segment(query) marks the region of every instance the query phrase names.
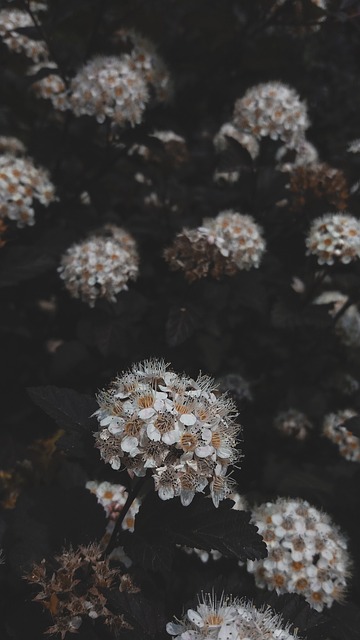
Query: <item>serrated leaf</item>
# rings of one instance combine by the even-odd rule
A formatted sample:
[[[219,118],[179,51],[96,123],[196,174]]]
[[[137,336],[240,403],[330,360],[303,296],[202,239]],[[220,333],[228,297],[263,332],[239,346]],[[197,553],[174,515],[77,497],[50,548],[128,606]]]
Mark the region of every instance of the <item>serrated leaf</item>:
[[[50,385],[48,386],[27,388],[27,391],[32,401],[36,404],[55,421],[57,425],[66,430],[73,430],[78,431],[89,430],[96,425],[96,419],[91,417],[98,407],[96,400],[92,397],[85,394],[81,394],[71,389],[58,387]]]

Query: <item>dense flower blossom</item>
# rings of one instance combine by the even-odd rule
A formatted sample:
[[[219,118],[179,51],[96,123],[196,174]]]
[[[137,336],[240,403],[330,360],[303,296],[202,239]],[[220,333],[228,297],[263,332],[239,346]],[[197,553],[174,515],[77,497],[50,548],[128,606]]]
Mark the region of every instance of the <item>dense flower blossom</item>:
[[[360,314],[356,304],[352,304],[342,311],[343,307],[348,304],[349,297],[338,291],[325,291],[316,298],[312,303],[320,305],[324,304],[332,306],[328,313],[334,318],[340,312],[341,312],[335,324],[335,330],[343,344],[347,346],[356,347],[360,347]]]
[[[120,291],[127,290],[128,281],[136,278],[138,274],[138,264],[139,260],[135,241],[129,233],[122,229],[111,225],[106,226],[82,242],[72,245],[62,257],[61,265],[58,269],[60,276],[64,281],[66,287],[72,297],[79,298],[90,306],[94,306],[96,301],[100,298],[104,298],[112,302],[116,301],[116,296]]]
[[[281,412],[274,418],[274,426],[282,435],[292,437],[299,441],[304,440],[309,436],[309,432],[312,428],[312,424],[305,414],[295,409],[289,409],[286,411]]]
[[[55,189],[46,170],[35,166],[31,158],[27,157],[17,157],[11,153],[6,153],[0,156],[0,218],[7,218],[16,222],[18,227],[23,227],[27,225],[33,225],[35,222],[35,213],[34,206],[36,201],[47,207],[50,203],[56,199],[55,194]],[[18,149],[23,148],[20,145]]]
[[[253,510],[252,521],[258,528],[267,546],[269,556],[262,560],[247,560],[248,571],[254,574],[257,586],[274,589],[279,593],[297,593],[303,596],[314,609],[320,611],[326,606],[330,607],[334,601],[342,601],[344,597],[351,564],[346,539],[337,526],[333,524],[329,516],[312,506],[306,500],[278,498],[275,502],[264,503]]]
[[[136,68],[130,56],[125,55],[119,56],[96,56],[84,65],[73,78],[70,85],[69,106],[76,116],[90,115],[95,116],[98,122],[103,123],[108,117],[114,124],[121,125],[129,124],[134,125],[140,123],[147,103],[149,99],[149,94],[146,81],[140,70]]]
[[[217,217],[204,219],[202,226],[195,229],[184,229],[177,235],[173,245],[165,250],[165,258],[173,270],[184,269],[186,277],[190,281],[203,277],[209,274],[218,279],[223,275],[234,275],[239,270],[246,270],[259,267],[265,248],[265,241],[262,235],[262,229],[251,216],[238,213],[232,210],[228,210],[219,213]]]
[[[268,607],[257,608],[248,600],[221,597],[218,601],[215,596],[210,594],[202,594],[196,609],[188,609],[182,620],[168,623],[166,629],[169,635],[175,636],[176,640],[262,640],[294,640],[297,636],[296,631],[290,633],[290,626],[282,622],[281,616],[277,615]]]
[[[50,634],[59,633],[63,640],[67,633],[76,633],[80,627],[84,619],[100,620],[113,631],[132,628],[122,615],[114,614],[107,605],[107,599],[103,591],[112,587],[134,594],[140,590],[134,586],[129,575],[121,572],[119,568],[110,568],[109,558],[103,558],[103,549],[95,543],[88,546],[80,546],[78,550],[65,550],[55,558],[56,567],[53,563],[42,562],[34,565],[31,572],[25,576],[27,581],[36,585],[40,590],[35,599],[52,613],[53,624],[46,632]]]
[[[358,416],[357,412],[351,409],[344,409],[334,413],[330,413],[325,417],[323,425],[323,434],[338,446],[339,452],[345,459],[356,462],[360,462],[360,438],[356,436],[347,428],[343,426],[346,421]]]
[[[203,492],[208,486],[215,506],[232,492],[232,482],[226,475],[228,466],[240,458],[235,446],[241,428],[234,421],[237,414],[234,403],[224,395],[217,397],[215,385],[211,379],[201,375],[195,380],[173,373],[162,360],[152,360],[133,365],[132,369],[115,379],[109,389],[98,394],[99,409],[96,413],[101,428],[95,435],[101,457],[116,470],[123,464],[130,472],[140,477],[146,474],[147,469],[152,469],[155,486],[160,498],[164,500],[179,496],[183,505],[190,505],[196,492]]]
[[[351,215],[346,213],[329,213],[321,217],[315,219],[311,225],[309,232],[306,239],[307,254],[316,256],[319,264],[321,265],[325,264],[332,265],[337,261],[347,264],[360,257],[360,223],[358,219]]]
[[[88,481],[85,486],[89,491],[95,495],[98,501],[103,507],[109,520],[107,527],[107,533],[112,531],[116,521],[120,514],[126,502],[128,495],[126,488],[120,484],[114,484],[107,481],[100,482],[94,481]],[[135,517],[139,510],[141,502],[138,498],[135,498],[132,503],[122,523],[122,529],[132,531],[134,531]]]
[[[269,137],[274,140],[282,140],[291,146],[296,146],[297,139],[303,139],[306,130],[310,124],[305,103],[301,101],[299,96],[295,90],[280,82],[270,82],[250,87],[242,98],[238,99],[235,104],[233,118],[234,125],[239,129],[254,136],[259,140],[265,137]]]
[[[35,40],[16,30],[24,28],[34,27],[33,21],[28,12],[15,8],[10,9],[4,9],[0,11],[0,37],[6,46],[12,51],[19,53],[23,53],[34,61],[37,62],[48,57],[48,49],[46,43],[41,40]]]

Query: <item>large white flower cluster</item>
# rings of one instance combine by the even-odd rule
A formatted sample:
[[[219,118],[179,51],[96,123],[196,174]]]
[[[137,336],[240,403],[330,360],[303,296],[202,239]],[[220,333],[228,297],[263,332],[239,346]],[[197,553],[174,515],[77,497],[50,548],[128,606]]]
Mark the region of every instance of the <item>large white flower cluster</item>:
[[[258,528],[267,546],[269,556],[263,560],[247,560],[247,568],[254,575],[257,586],[274,589],[279,593],[297,593],[304,596],[307,602],[317,611],[321,611],[325,606],[330,607],[334,601],[343,601],[351,565],[346,539],[337,526],[333,524],[329,516],[312,506],[306,500],[278,498],[275,502],[267,502],[255,508],[252,513],[252,521]]]
[[[351,409],[344,409],[335,413],[331,413],[325,416],[323,427],[323,434],[333,442],[338,447],[340,455],[349,461],[360,462],[360,438],[355,435],[343,425],[348,420],[355,417],[358,417],[358,413]]]
[[[295,90],[280,82],[268,82],[249,88],[244,96],[235,102],[233,120],[236,127],[244,132],[252,135],[259,140],[265,137],[269,137],[274,140],[282,140],[286,143],[296,147],[297,140],[304,138],[305,132],[310,125],[306,105]]]
[[[347,264],[360,257],[360,221],[352,215],[345,213],[328,213],[321,217],[315,219],[312,224],[306,239],[307,254],[316,256],[318,263],[321,265],[325,264],[332,265],[337,261]]]
[[[37,63],[42,59],[46,59],[48,55],[48,49],[46,43],[40,39],[35,40],[16,30],[24,28],[35,27],[32,19],[28,12],[15,8],[11,9],[4,9],[0,11],[0,37],[8,49],[17,53],[23,53]],[[36,3],[32,3],[32,10],[36,9]]]
[[[123,464],[129,472],[139,476],[145,475],[148,468],[152,470],[156,490],[161,499],[166,500],[179,496],[183,505],[189,505],[197,492],[202,492],[209,486],[212,499],[215,506],[232,492],[232,481],[226,476],[228,466],[239,459],[236,443],[241,427],[234,421],[237,414],[233,401],[224,395],[216,396],[216,388],[211,378],[199,375],[196,380],[175,373],[161,360],[152,360],[134,364],[130,370],[115,379],[108,390],[100,392],[97,397],[100,408],[96,413],[101,429],[95,434],[96,444],[104,461],[108,463],[116,470]]]
[[[36,201],[47,207],[50,203],[56,199],[55,194],[55,188],[50,180],[48,172],[44,169],[35,166],[31,158],[27,157],[17,157],[12,153],[8,152],[0,156],[0,218],[7,218],[15,221],[18,227],[23,227],[27,225],[33,225],[35,222],[35,212],[34,207]],[[22,152],[22,142],[17,147],[13,139],[10,139],[10,145],[15,153]]]
[[[129,233],[123,229],[112,225],[106,225],[104,228],[80,243],[76,243],[69,248],[63,256],[58,271],[67,289],[72,297],[80,299],[92,307],[99,298],[104,298],[114,303],[118,293],[128,288],[128,281],[137,277],[139,259],[135,241]]]
[[[256,608],[251,602],[244,599],[230,599],[220,598],[218,602],[212,594],[203,594],[196,609],[188,609],[186,614],[181,621],[168,623],[166,627],[167,632],[177,640],[265,640],[293,640],[298,637],[296,631],[291,632],[289,625],[283,623],[281,616],[277,615],[268,607]]]

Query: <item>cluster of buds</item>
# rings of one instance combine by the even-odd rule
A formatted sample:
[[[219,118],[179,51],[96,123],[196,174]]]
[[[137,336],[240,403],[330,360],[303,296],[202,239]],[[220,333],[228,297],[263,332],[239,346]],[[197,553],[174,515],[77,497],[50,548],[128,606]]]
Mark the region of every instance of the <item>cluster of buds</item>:
[[[34,40],[24,33],[21,32],[21,29],[34,27],[34,23],[32,18],[28,12],[15,8],[13,9],[4,9],[0,11],[0,37],[9,50],[18,53],[23,53],[29,58],[36,62],[48,58],[48,49],[46,43],[41,40]],[[30,2],[32,12],[44,7],[38,3]]]
[[[71,246],[62,257],[61,265],[58,269],[60,276],[64,281],[66,288],[72,297],[80,299],[92,308],[99,298],[104,298],[112,302],[116,302],[116,297],[119,292],[128,289],[127,284],[130,279],[135,280],[138,274],[138,266],[139,260],[135,241],[129,233],[122,229],[111,225],[107,225],[84,241]]]
[[[128,493],[125,487],[120,484],[115,484],[105,481],[101,482],[93,481],[88,481],[85,486],[90,492],[96,496],[97,500],[105,510],[106,515],[109,520],[106,532],[111,533],[128,497]],[[122,523],[122,530],[134,531],[135,517],[139,510],[141,502],[138,498],[135,498],[132,503]]]
[[[17,157],[11,150],[0,156],[0,218],[7,218],[16,222],[18,227],[35,224],[35,213],[34,206],[36,201],[47,207],[55,198],[55,189],[46,170],[35,166],[31,158],[27,157]],[[17,146],[13,138],[9,138],[9,148],[14,150],[16,154],[23,153],[23,146],[20,140]]]
[[[319,265],[332,265],[337,261],[347,264],[360,257],[360,221],[352,215],[344,213],[328,213],[321,217],[315,219],[311,225],[309,232],[306,239],[307,254],[316,256]]]
[[[298,165],[293,167],[290,174],[289,184],[287,186],[291,195],[291,209],[295,211],[299,211],[312,199],[325,201],[339,210],[345,209],[347,205],[349,197],[349,191],[347,181],[344,173],[340,170],[329,166],[328,164],[316,162],[316,163]]]
[[[203,492],[208,485],[215,507],[232,492],[232,480],[226,476],[228,466],[240,459],[236,445],[241,427],[234,422],[237,414],[234,403],[224,395],[216,396],[216,387],[211,379],[201,375],[195,380],[172,372],[162,360],[152,360],[133,365],[132,369],[115,379],[109,389],[98,394],[99,409],[96,413],[101,428],[95,435],[102,459],[117,471],[122,464],[131,475],[144,476],[148,469],[152,470],[156,490],[163,501],[179,496],[184,507],[189,505],[197,492]]]
[[[358,413],[351,409],[345,409],[334,413],[330,413],[325,417],[323,425],[323,434],[333,442],[338,447],[340,455],[344,457],[347,460],[355,462],[360,462],[360,439],[344,426],[344,423],[354,417],[358,417]]]
[[[204,219],[202,226],[192,230],[184,229],[178,234],[172,246],[166,249],[164,255],[173,270],[183,270],[188,281],[192,281],[208,275],[218,278],[224,275],[234,275],[240,270],[248,270],[252,268],[258,268],[265,250],[265,241],[262,234],[262,229],[251,216],[238,213],[232,210],[228,210],[219,213],[216,218]]]
[[[196,609],[188,609],[183,619],[176,622],[169,622],[166,627],[168,635],[175,636],[175,640],[228,640],[232,639],[241,640],[293,640],[298,637],[296,631],[290,632],[290,626],[283,623],[281,616],[277,615],[268,607],[256,608],[251,602],[244,599],[237,599],[221,597],[218,601],[213,594],[202,594]]]
[[[301,101],[299,96],[295,90],[280,82],[269,82],[254,86],[247,90],[244,96],[236,101],[234,109],[233,120],[235,127],[253,136],[258,140],[268,136],[274,140],[281,140],[291,146],[296,146],[297,141],[303,139],[306,131],[310,124],[305,103]]]
[[[252,521],[257,527],[267,546],[269,556],[262,560],[247,560],[247,568],[254,575],[257,586],[274,589],[279,593],[297,593],[303,596],[310,605],[318,611],[322,611],[325,606],[330,607],[334,601],[341,602],[344,598],[351,565],[345,537],[333,523],[328,515],[318,510],[303,499],[289,499],[279,498],[274,502],[267,502],[255,508],[252,513]]]
[[[55,557],[55,563],[42,562],[34,565],[31,572],[25,577],[27,581],[37,586],[39,591],[34,600],[40,603],[53,615],[53,625],[47,629],[47,633],[52,634],[59,633],[63,640],[67,633],[76,633],[86,617],[92,620],[100,620],[113,632],[122,629],[131,629],[131,625],[125,620],[123,615],[114,614],[108,607],[104,590],[114,588],[131,593],[135,593],[139,591],[133,584],[129,574],[124,574],[117,568],[111,568],[109,559],[103,557],[103,549],[94,543],[86,547],[82,546],[77,550],[64,551],[59,555]]]
[[[309,433],[313,426],[305,414],[295,409],[289,409],[289,410],[281,412],[274,418],[274,426],[282,435],[293,438],[297,440],[302,441],[308,437]]]
[[[336,321],[335,329],[339,336],[340,340],[345,346],[354,347],[360,347],[360,314],[357,305],[353,304],[347,307],[349,298],[342,293],[337,291],[325,291],[316,298],[313,302],[314,304],[323,305],[332,305],[329,314],[336,319],[337,314],[341,313]],[[342,310],[345,305],[345,309],[343,312]]]

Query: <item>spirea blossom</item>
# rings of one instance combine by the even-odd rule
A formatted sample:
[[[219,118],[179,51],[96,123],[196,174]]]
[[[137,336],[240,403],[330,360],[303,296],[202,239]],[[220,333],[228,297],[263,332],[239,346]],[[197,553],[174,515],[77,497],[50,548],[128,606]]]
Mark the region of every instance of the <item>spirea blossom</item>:
[[[300,441],[304,440],[309,436],[309,432],[312,428],[312,424],[305,414],[295,409],[290,409],[281,412],[274,418],[274,426],[282,435],[290,437]]]
[[[330,413],[325,417],[323,425],[323,434],[333,442],[338,447],[340,455],[349,461],[360,462],[360,438],[356,436],[348,429],[343,425],[346,421],[358,416],[357,412],[351,409],[344,409],[334,413]]]
[[[223,124],[218,132],[213,139],[213,143],[217,152],[220,153],[226,150],[229,145],[229,138],[234,140],[247,150],[254,161],[257,157],[260,150],[260,146],[258,141],[254,135],[241,131],[232,122],[228,122]]]
[[[80,299],[92,307],[99,298],[104,298],[112,302],[116,302],[116,296],[120,291],[127,290],[128,281],[136,279],[138,272],[138,264],[139,260],[135,241],[129,233],[123,229],[112,225],[108,225],[82,242],[72,245],[61,258],[61,265],[58,269],[60,276],[64,281],[66,287],[72,297]]]
[[[0,11],[0,37],[8,49],[17,53],[23,53],[34,61],[37,62],[48,57],[48,50],[45,41],[31,39],[29,36],[17,31],[18,29],[34,27],[33,21],[28,12],[14,8],[12,9],[4,9]]]
[[[278,163],[276,167],[279,170],[285,172],[291,172],[298,167],[310,166],[318,162],[318,152],[314,145],[304,138],[299,138],[296,142],[294,147],[292,148],[287,145],[282,145],[277,151],[275,156]]]
[[[340,312],[341,312],[335,324],[335,330],[343,344],[350,347],[360,347],[360,314],[357,305],[353,304],[349,306],[342,312],[343,306],[348,304],[348,297],[342,293],[337,291],[325,291],[316,298],[312,303],[320,305],[324,304],[328,305],[333,304],[328,313],[334,318]]]
[[[129,575],[122,573],[119,568],[110,568],[109,558],[104,557],[102,547],[96,544],[92,544],[88,546],[81,546],[76,550],[65,550],[55,557],[55,563],[42,562],[34,565],[32,571],[24,578],[29,582],[36,585],[39,591],[34,600],[42,604],[46,610],[50,610],[52,614],[53,625],[49,627],[46,633],[51,634],[59,634],[63,640],[67,633],[76,633],[85,619],[98,620],[102,622],[112,631],[132,628],[122,615],[114,613],[108,606],[107,598],[103,593],[112,588],[134,594],[140,590],[133,584]]]
[[[10,136],[0,136],[0,154],[6,153],[10,154],[14,156],[20,156],[26,154],[26,147],[21,141],[14,137]]]
[[[247,90],[244,96],[236,101],[234,109],[233,122],[236,127],[260,140],[265,137],[269,137],[274,140],[283,140],[287,145],[296,146],[296,141],[303,138],[306,130],[310,124],[305,103],[300,98],[295,90],[280,82],[269,82],[254,86]]]
[[[69,99],[69,106],[76,116],[95,116],[98,122],[103,123],[108,117],[113,124],[122,125],[129,123],[133,125],[141,122],[146,105],[149,99],[149,94],[146,80],[143,75],[129,55],[125,54],[121,56],[96,56],[85,64],[71,81]]]
[[[100,409],[95,413],[101,426],[95,435],[97,447],[103,460],[117,471],[122,464],[132,474],[144,476],[148,468],[152,470],[156,490],[161,499],[166,500],[179,496],[183,505],[189,505],[197,492],[203,492],[208,486],[215,506],[232,492],[232,481],[226,476],[228,467],[240,458],[235,444],[240,433],[240,426],[234,421],[237,414],[233,401],[225,396],[216,394],[216,387],[210,377],[199,375],[196,380],[175,373],[161,360],[152,360],[134,364],[131,369],[115,379],[108,390],[100,392],[97,397]]]
[[[219,213],[217,217],[204,219],[202,226],[195,229],[184,229],[177,236],[172,246],[165,251],[165,258],[169,263],[172,270],[182,269],[188,280],[192,281],[208,275],[218,278],[224,275],[234,275],[237,271],[258,268],[265,250],[265,241],[262,234],[262,229],[251,216],[238,213],[232,210],[227,210]]]
[[[57,66],[53,61],[47,61],[33,66],[28,70],[28,75],[35,76],[40,70],[47,69],[49,70],[48,74],[38,80],[34,81],[31,88],[35,95],[39,98],[51,100],[53,107],[58,110],[63,111],[69,108],[69,101],[68,90],[65,82],[61,75]]]
[[[306,239],[307,254],[316,256],[319,264],[333,265],[337,261],[347,264],[360,257],[360,223],[358,219],[351,215],[346,213],[329,213],[321,217],[315,219],[311,225],[309,232]]]
[[[35,222],[35,210],[34,208],[36,201],[47,207],[50,203],[56,199],[54,186],[50,180],[48,172],[45,169],[35,166],[31,158],[27,157],[17,157],[11,153],[6,153],[0,156],[0,218],[7,218],[16,222],[18,227],[23,227],[27,225],[33,225]]]
[[[315,609],[320,612],[325,606],[330,607],[334,601],[343,601],[351,564],[346,539],[337,526],[333,524],[329,516],[312,506],[306,500],[278,498],[275,502],[264,503],[253,510],[252,521],[258,528],[267,546],[269,556],[263,560],[247,560],[247,569],[254,575],[257,586],[276,590],[278,594],[287,593],[299,593]]]
[[[107,481],[100,482],[94,481],[88,481],[85,486],[91,493],[95,495],[99,503],[104,509],[109,520],[107,531],[110,532],[113,530],[115,523],[121,512],[125,504],[128,497],[128,493],[125,487],[120,484],[114,484]],[[122,529],[132,531],[134,530],[135,517],[139,510],[141,502],[138,498],[135,498],[132,503],[122,523]]]
[[[292,640],[298,637],[295,631],[290,633],[290,626],[282,621],[281,616],[277,615],[268,607],[257,608],[247,599],[227,598],[221,597],[218,601],[213,594],[202,594],[196,609],[188,609],[183,619],[176,622],[169,622],[166,627],[168,635],[175,636],[175,640],[265,640]]]

